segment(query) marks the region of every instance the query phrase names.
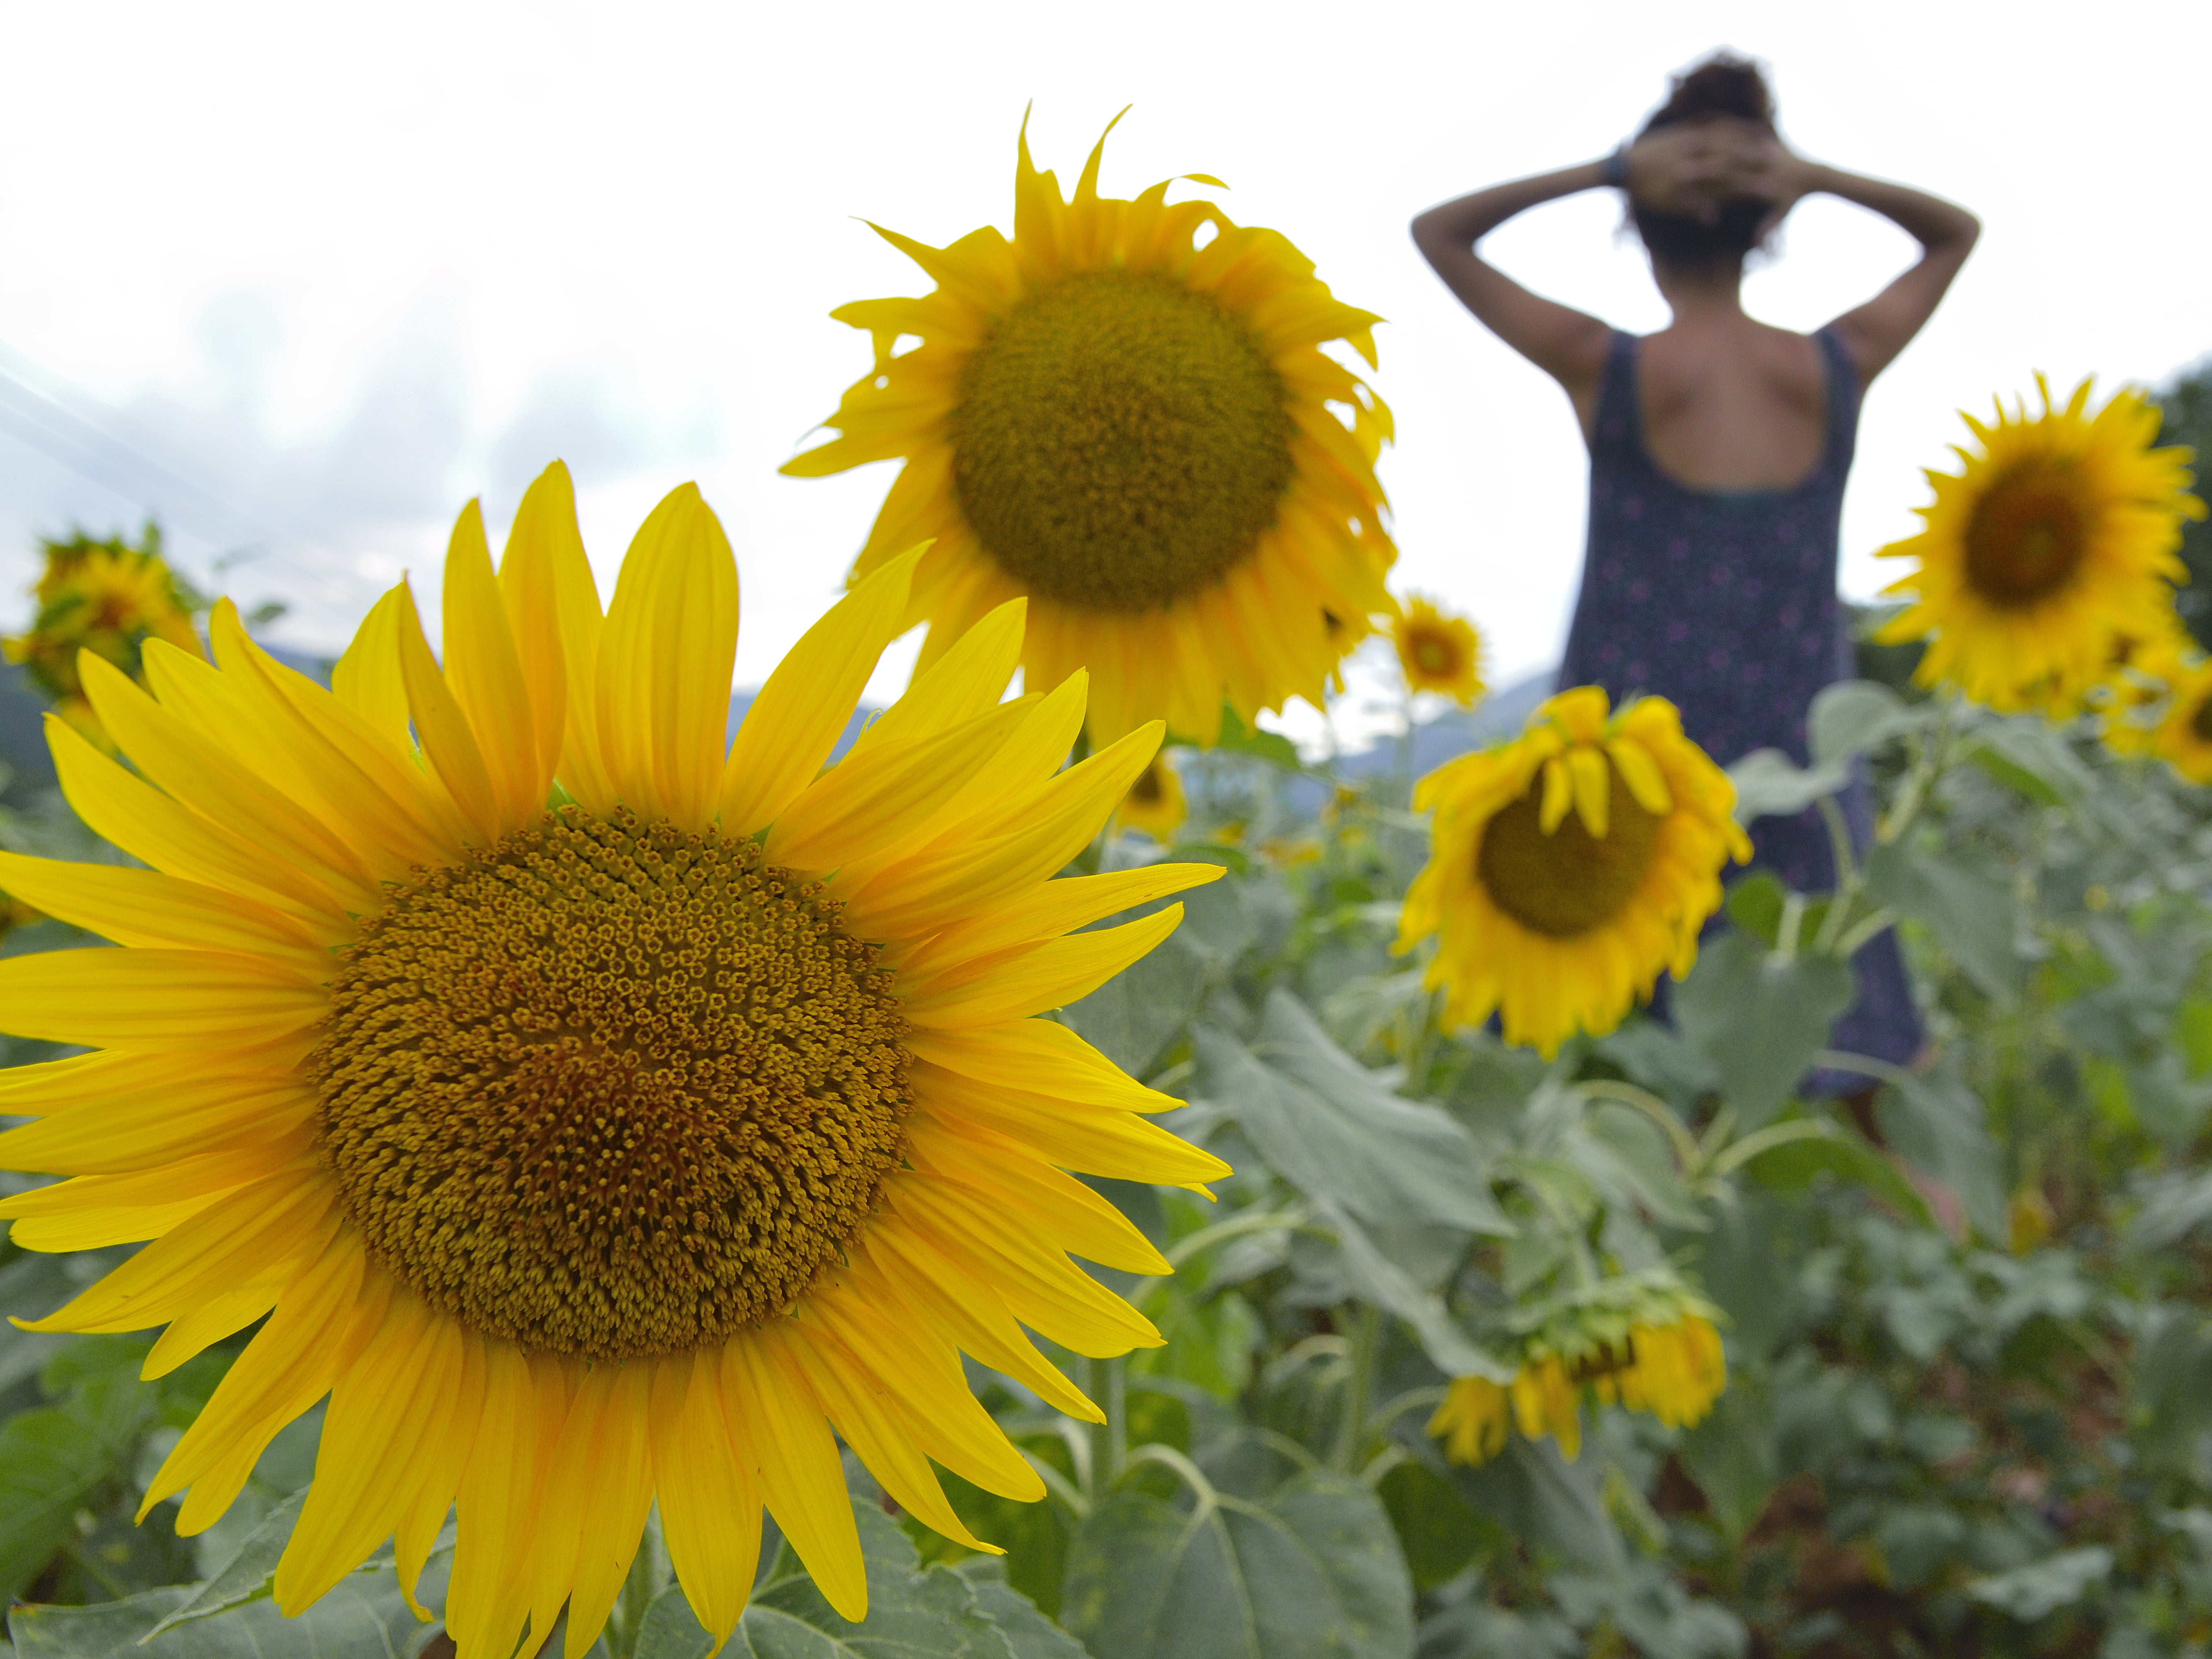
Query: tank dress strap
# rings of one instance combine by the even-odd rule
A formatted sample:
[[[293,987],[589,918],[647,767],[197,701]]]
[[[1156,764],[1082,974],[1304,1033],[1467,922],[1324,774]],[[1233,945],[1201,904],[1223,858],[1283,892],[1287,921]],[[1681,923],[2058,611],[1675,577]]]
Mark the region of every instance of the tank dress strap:
[[[1642,422],[1636,370],[1637,337],[1616,330],[1612,332],[1603,371],[1590,447],[1593,471],[1613,474],[1637,469],[1643,461]]]
[[[1854,452],[1862,394],[1856,367],[1847,348],[1832,325],[1821,327],[1813,337],[1823,351],[1826,384],[1826,433],[1823,462],[1824,467],[1848,471]]]

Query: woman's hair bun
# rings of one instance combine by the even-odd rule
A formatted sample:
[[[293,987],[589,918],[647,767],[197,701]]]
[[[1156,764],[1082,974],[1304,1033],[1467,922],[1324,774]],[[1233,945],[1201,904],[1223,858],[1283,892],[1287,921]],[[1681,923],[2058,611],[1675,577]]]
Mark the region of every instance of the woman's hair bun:
[[[1753,120],[1771,128],[1774,124],[1774,100],[1762,70],[1755,62],[1723,50],[1715,52],[1689,70],[1672,77],[1668,100],[1648,118],[1642,130],[1644,133],[1704,118],[1720,117]]]

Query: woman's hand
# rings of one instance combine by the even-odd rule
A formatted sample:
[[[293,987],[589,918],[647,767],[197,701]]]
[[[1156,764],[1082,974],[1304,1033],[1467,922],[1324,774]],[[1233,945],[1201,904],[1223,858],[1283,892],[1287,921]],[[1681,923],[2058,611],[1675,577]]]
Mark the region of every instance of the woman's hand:
[[[1634,202],[1652,210],[1714,223],[1723,202],[1749,198],[1770,203],[1769,228],[1801,198],[1816,186],[1818,167],[1793,154],[1764,124],[1740,118],[1719,118],[1665,127],[1636,142],[1627,155],[1628,188]]]

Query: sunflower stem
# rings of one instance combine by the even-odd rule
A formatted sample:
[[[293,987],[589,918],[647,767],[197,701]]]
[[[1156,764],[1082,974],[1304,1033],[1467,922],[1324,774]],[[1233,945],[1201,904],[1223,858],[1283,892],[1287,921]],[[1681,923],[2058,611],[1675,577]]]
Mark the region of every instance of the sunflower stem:
[[[1337,1468],[1349,1473],[1357,1468],[1358,1455],[1367,1438],[1368,1419],[1379,1345],[1381,1316],[1377,1310],[1364,1304],[1358,1306],[1348,1323],[1346,1391],[1334,1463]]]
[[[1102,1502],[1118,1478],[1127,1460],[1127,1444],[1125,1360],[1118,1358],[1089,1361],[1089,1391],[1107,1420],[1090,1425],[1090,1494],[1093,1504]]]

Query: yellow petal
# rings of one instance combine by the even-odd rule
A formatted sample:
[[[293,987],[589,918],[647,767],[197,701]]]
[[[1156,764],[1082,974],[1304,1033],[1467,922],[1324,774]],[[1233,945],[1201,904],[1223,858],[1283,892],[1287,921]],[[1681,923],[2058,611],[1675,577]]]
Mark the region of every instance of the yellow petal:
[[[333,668],[332,690],[338,702],[362,717],[395,753],[411,753],[408,701],[399,659],[400,624],[405,590],[404,582],[384,593],[364,617],[351,641]]]
[[[478,740],[500,823],[521,825],[544,809],[552,769],[542,763],[532,700],[494,573],[477,502],[472,499],[459,515],[450,539],[444,575],[443,628],[446,681]]]
[[[929,668],[915,676],[905,692],[860,734],[853,749],[855,755],[878,743],[894,740],[914,741],[949,729],[999,703],[1019,664],[1028,603],[1025,596],[1005,602],[976,623]]]
[[[489,845],[519,825],[502,816],[501,802],[476,734],[430,651],[410,592],[404,586],[399,591],[398,629],[400,664],[414,727],[424,755],[476,834],[479,845]]]
[[[1630,738],[1617,738],[1607,743],[1606,750],[1638,805],[1655,816],[1663,816],[1672,810],[1673,801],[1662,773],[1649,750],[1643,744]]]
[[[315,1024],[328,1012],[328,993],[280,959],[209,951],[154,949],[85,949],[42,953],[0,961],[0,1028],[22,1036],[143,1053],[190,1053],[265,1042]]]
[[[659,1360],[650,1421],[659,1512],[672,1565],[696,1617],[720,1648],[738,1625],[756,1574],[761,1535],[762,1500],[734,1447],[721,1397],[720,1357],[708,1350]]]
[[[842,1465],[819,1406],[781,1350],[778,1325],[772,1323],[735,1338],[724,1350],[721,1383],[723,1401],[737,1454],[746,1463],[779,1526],[830,1604],[851,1622],[866,1618],[868,1602],[865,1567]]]
[[[647,817],[665,816],[689,832],[705,829],[715,812],[738,625],[738,580],[734,560],[720,526],[694,485],[686,483],[663,499],[639,529],[624,559],[599,642],[596,691],[602,756],[617,795]]]
[[[62,862],[0,852],[0,889],[41,911],[126,945],[203,949],[270,956],[306,976],[319,966],[327,974],[330,959],[307,928],[294,919],[252,900],[152,871],[116,866]]]
[[[1543,796],[1540,810],[1540,825],[1544,834],[1552,834],[1565,818],[1572,804],[1573,792],[1571,778],[1565,762],[1555,754],[1545,761],[1542,767]]]
[[[1180,924],[1184,908],[1178,902],[1142,919],[1112,928],[1090,930],[1015,949],[994,960],[995,970],[904,999],[903,1012],[912,1024],[938,1028],[980,1026],[1020,1019],[1079,1000],[1147,953]]]
[[[566,467],[556,461],[526,491],[512,528],[499,574],[540,721],[540,743],[546,742],[555,672],[550,658],[557,653],[563,718],[551,731],[562,744],[556,770],[568,793],[594,815],[605,817],[614,805],[614,791],[603,759],[597,712],[598,655],[605,623],[595,583],[576,525],[573,489]]]
[[[60,718],[47,714],[44,726],[64,793],[82,821],[98,835],[167,873],[230,891],[253,895],[284,912],[307,919],[320,937],[335,940],[351,933],[345,907],[325,884],[253,847],[244,839],[173,800],[99,751]]]
[[[1609,776],[1603,754],[1594,747],[1577,746],[1565,757],[1572,783],[1577,812],[1589,836],[1603,839],[1608,828]]]
[[[549,778],[560,774],[568,712],[568,655],[562,637],[560,566],[582,566],[582,584],[588,588],[592,581],[575,521],[573,489],[566,467],[556,459],[531,483],[518,507],[498,572],[498,584],[531,709],[540,775]],[[590,608],[592,625],[599,621],[595,596]],[[596,682],[587,678],[581,684],[587,689]]]
[[[883,650],[904,627],[912,573],[924,550],[916,548],[872,574],[808,629],[769,676],[744,716],[727,755],[720,799],[720,822],[724,834],[747,837],[775,820],[816,775],[848,720]]]
[[[916,996],[938,988],[937,981],[962,973],[971,963],[1015,945],[1052,938],[1167,895],[1213,882],[1227,872],[1223,866],[1184,863],[1149,865],[1132,870],[1048,881],[1034,892],[952,925],[908,955],[902,964],[900,986]]]

